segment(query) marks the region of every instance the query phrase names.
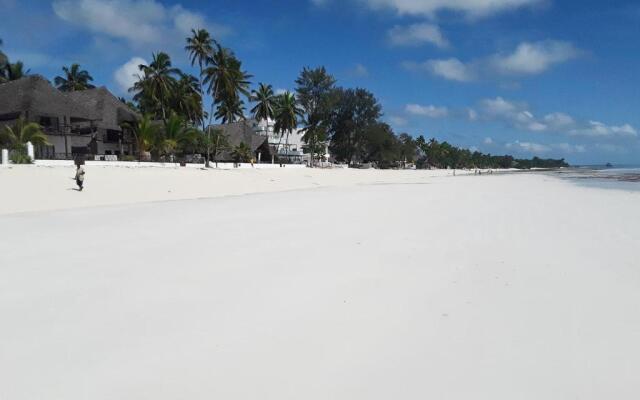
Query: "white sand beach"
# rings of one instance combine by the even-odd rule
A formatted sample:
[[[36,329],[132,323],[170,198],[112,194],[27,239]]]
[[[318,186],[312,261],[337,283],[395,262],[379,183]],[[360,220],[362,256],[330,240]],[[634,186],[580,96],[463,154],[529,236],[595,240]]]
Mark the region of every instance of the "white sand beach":
[[[640,272],[637,251],[640,234],[640,193],[582,187],[542,174],[525,174],[450,176],[452,171],[264,170],[210,171],[179,169],[88,168],[85,192],[74,192],[73,168],[18,167],[0,170],[1,203],[0,208],[0,400],[269,399],[454,399],[495,400],[636,399],[640,390]]]

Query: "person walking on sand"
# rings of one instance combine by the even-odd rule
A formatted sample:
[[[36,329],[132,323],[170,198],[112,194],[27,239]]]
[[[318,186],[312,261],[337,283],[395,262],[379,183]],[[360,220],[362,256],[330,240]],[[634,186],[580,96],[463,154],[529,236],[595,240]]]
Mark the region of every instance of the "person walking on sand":
[[[79,192],[83,190],[83,185],[85,173],[85,171],[82,165],[78,164],[77,167],[75,178],[77,184],[79,188]]]

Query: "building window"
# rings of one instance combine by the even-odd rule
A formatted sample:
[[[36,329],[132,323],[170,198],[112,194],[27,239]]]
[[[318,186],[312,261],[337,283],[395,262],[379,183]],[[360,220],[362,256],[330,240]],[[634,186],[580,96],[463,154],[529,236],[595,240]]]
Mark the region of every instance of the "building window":
[[[104,142],[113,143],[118,143],[121,137],[121,132],[116,130],[107,130],[105,137]]]

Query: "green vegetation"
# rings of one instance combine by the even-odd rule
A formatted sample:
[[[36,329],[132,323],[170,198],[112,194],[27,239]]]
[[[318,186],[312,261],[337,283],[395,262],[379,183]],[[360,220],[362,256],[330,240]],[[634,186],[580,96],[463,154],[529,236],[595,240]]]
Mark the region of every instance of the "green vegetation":
[[[64,76],[56,76],[54,79],[54,83],[59,90],[67,92],[78,91],[95,88],[91,83],[93,80],[92,76],[85,70],[82,70],[79,64],[73,63],[70,68],[68,67],[63,67]]]
[[[242,69],[242,63],[232,50],[223,46],[204,29],[193,30],[186,40],[185,49],[192,67],[197,67],[198,77],[188,74],[175,67],[168,53],[160,51],[152,54],[152,63],[139,66],[139,79],[129,91],[133,94],[133,101],[121,100],[144,117],[133,127],[139,151],[139,160],[144,155],[154,160],[164,160],[196,154],[206,154],[206,165],[225,151],[231,151],[234,159],[246,161],[253,157],[248,146],[244,143],[232,149],[227,138],[221,131],[206,128],[216,119],[225,125],[245,118],[245,100],[254,104],[249,113],[258,121],[266,121],[268,131],[270,121],[274,121],[274,132],[280,135],[279,148],[284,138],[288,152],[290,135],[298,126],[302,128],[305,153],[310,154],[312,164],[325,155],[327,147],[336,161],[356,166],[363,163],[370,163],[380,168],[401,168],[413,163],[417,168],[553,168],[566,166],[565,160],[516,159],[509,155],[497,156],[459,148],[446,142],[439,142],[435,139],[415,138],[405,133],[396,134],[389,125],[382,121],[383,109],[375,95],[364,88],[344,88],[336,85],[337,81],[324,67],[313,68],[305,67],[295,81],[295,93],[287,92],[276,96],[271,85],[261,82],[256,89],[250,90],[252,76]],[[91,75],[76,63],[63,68],[64,75],[54,78],[55,85],[62,91],[86,90],[93,87]],[[8,57],[0,51],[0,83],[19,78],[29,73],[21,62],[10,63]],[[205,110],[205,103],[210,103],[210,110]]]
[[[20,119],[13,127],[7,126],[0,132],[0,148],[7,148],[11,150],[11,161],[18,164],[31,163],[32,160],[27,156],[27,143],[30,142],[35,146],[40,145],[49,145],[47,139],[40,125],[36,123],[27,123],[24,119]]]
[[[296,91],[298,100],[303,110],[303,116],[302,121],[304,135],[303,140],[307,145],[305,151],[310,155],[311,161],[310,166],[313,167],[315,159],[324,156],[325,152],[325,145],[327,141],[332,112],[333,108],[336,79],[328,73],[324,67],[312,69],[305,67],[296,81]]]
[[[5,53],[0,50],[0,83],[11,81],[19,79],[28,75],[30,71],[24,69],[24,65],[22,61],[16,61],[15,63],[11,63],[8,57]],[[3,43],[2,39],[0,39],[0,48]]]
[[[277,99],[274,94],[273,87],[264,83],[260,83],[258,89],[251,92],[251,101],[256,104],[251,110],[254,119],[255,119],[259,122],[264,121],[266,122],[267,132],[269,131],[269,121],[274,119],[275,115],[275,111],[277,104]]]
[[[231,155],[235,163],[239,163],[248,162],[252,159],[252,155],[251,150],[249,146],[242,141],[237,147],[236,145],[231,153]]]
[[[520,159],[516,159],[509,155],[499,156],[495,156],[458,148],[446,142],[439,142],[435,139],[425,140],[422,135],[414,141],[420,152],[420,156],[417,161],[419,167],[452,168],[518,168],[522,169],[537,168],[556,168],[569,166],[563,159],[558,160],[548,159],[544,160],[536,157],[530,160]]]
[[[274,131],[280,135],[281,140],[285,133],[286,135],[285,149],[288,154],[289,148],[289,135],[297,128],[299,119],[303,116],[303,111],[300,107],[294,94],[293,94],[288,91],[277,97],[276,103],[275,120]]]

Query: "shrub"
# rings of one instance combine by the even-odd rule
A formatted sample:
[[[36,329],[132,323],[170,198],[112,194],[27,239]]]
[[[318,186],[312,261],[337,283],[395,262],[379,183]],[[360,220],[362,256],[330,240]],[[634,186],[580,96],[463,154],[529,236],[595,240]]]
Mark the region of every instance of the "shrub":
[[[16,150],[10,153],[10,159],[14,164],[32,164],[33,160],[29,157],[25,151],[20,150]]]

